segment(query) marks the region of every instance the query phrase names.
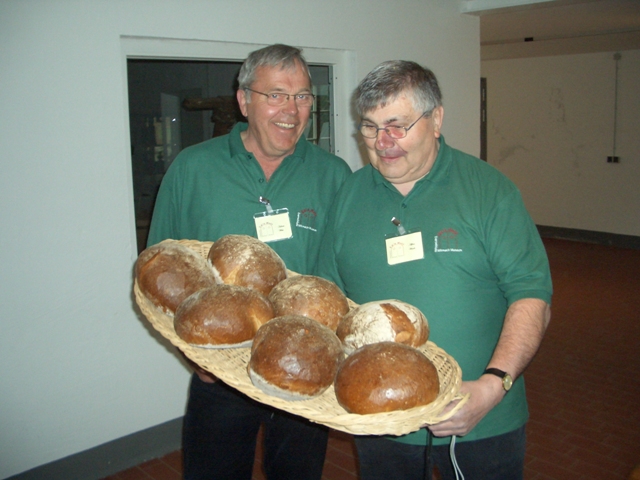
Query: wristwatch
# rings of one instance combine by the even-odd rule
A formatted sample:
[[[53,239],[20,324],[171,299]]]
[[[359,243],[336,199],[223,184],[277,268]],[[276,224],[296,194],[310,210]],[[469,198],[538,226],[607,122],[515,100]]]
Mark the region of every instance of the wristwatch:
[[[511,376],[507,373],[499,369],[495,368],[487,368],[482,374],[491,374],[499,377],[502,379],[502,383],[503,389],[507,392],[510,390],[513,384],[513,380]]]

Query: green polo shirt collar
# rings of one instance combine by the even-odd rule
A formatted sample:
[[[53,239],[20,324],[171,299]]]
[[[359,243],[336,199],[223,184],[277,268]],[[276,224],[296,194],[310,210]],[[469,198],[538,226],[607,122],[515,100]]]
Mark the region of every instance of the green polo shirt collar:
[[[248,129],[248,123],[244,122],[238,122],[233,128],[229,136],[229,144],[230,152],[232,157],[253,158],[252,154],[246,150],[240,134]],[[295,150],[292,155],[285,157],[285,160],[289,158],[297,158],[299,161],[304,162],[307,154],[308,143],[304,135],[298,140]]]

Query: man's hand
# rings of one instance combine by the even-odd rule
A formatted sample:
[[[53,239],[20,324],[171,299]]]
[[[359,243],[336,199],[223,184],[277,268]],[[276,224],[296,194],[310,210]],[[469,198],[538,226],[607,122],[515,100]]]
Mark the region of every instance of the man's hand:
[[[213,383],[217,381],[217,377],[214,376],[214,375],[207,371],[197,366],[193,368],[195,372],[198,376],[200,380],[206,383]]]
[[[459,436],[463,436],[469,433],[491,409],[495,407],[505,395],[500,379],[497,377],[489,375],[485,375],[475,381],[463,382],[460,389],[460,393],[464,395],[469,393],[470,397],[466,404],[450,418],[439,423],[431,425],[426,425],[436,437],[442,437],[454,435]],[[443,414],[448,412],[456,406],[459,400],[455,400],[448,405],[443,412]]]

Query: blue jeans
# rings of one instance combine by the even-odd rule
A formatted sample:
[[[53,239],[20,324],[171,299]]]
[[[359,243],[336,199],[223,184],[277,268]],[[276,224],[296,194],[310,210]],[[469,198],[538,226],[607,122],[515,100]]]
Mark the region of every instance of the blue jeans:
[[[299,417],[283,412],[256,402],[220,381],[211,384],[202,382],[195,373],[192,377],[183,431],[184,479],[189,480],[251,480],[255,455],[257,435],[260,425],[264,425],[263,463],[267,479],[274,480],[321,480],[328,438],[328,429]]]
[[[494,437],[473,441],[461,442],[458,437],[455,446],[455,457],[465,480],[522,480],[526,441],[525,426],[514,431]],[[413,445],[397,442],[384,437],[364,436],[355,436],[355,443],[357,448],[361,475],[361,480],[417,480],[432,479],[431,475],[426,475],[425,470],[426,446]],[[436,464],[443,480],[455,480],[455,474],[449,453],[449,445],[438,445],[431,448],[429,473]]]

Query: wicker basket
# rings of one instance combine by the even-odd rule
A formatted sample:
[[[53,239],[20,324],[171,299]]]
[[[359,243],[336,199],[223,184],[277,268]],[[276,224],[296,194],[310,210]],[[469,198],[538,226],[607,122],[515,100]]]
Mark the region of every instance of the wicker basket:
[[[426,424],[436,423],[450,417],[468,400],[468,396],[460,396],[461,371],[456,361],[431,341],[420,349],[434,364],[438,372],[440,384],[440,392],[436,400],[428,405],[401,411],[363,415],[347,413],[338,403],[332,386],[321,395],[310,400],[288,401],[265,394],[251,383],[247,370],[250,354],[250,348],[208,349],[191,346],[176,335],[173,325],[173,318],[157,309],[139,290],[137,283],[133,283],[136,301],[142,312],[156,330],[185,354],[188,358],[226,383],[255,400],[341,431],[358,435],[403,435],[417,430]],[[201,242],[189,240],[178,241],[206,257],[213,242]],[[455,408],[443,415],[443,409],[453,400],[460,400]]]

